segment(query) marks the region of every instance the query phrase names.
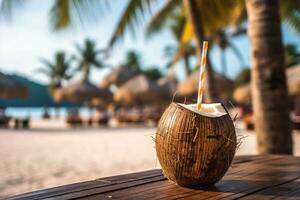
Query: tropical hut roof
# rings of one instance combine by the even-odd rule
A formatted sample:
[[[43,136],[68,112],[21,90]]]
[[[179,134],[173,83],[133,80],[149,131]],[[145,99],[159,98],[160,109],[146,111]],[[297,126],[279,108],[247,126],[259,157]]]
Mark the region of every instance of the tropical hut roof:
[[[288,90],[290,96],[294,97],[300,94],[300,65],[295,65],[297,66],[293,66],[286,69],[286,73]],[[234,91],[234,95],[233,96],[236,101],[241,103],[244,102],[250,102],[251,100],[251,88],[250,83],[245,85],[237,87]]]
[[[12,78],[8,75],[6,75],[0,72],[0,98],[8,99],[11,98],[20,97],[24,98],[28,96],[28,88],[24,85],[18,81]]]
[[[173,93],[172,94],[176,92],[177,82],[176,78],[173,76],[168,76],[160,78],[157,82],[158,85],[162,87],[166,87],[169,88],[169,92]]]
[[[179,83],[177,87],[177,91],[180,96],[189,97],[187,98],[191,97],[196,99],[198,90],[199,78],[199,71],[195,71],[188,77],[184,80],[180,82]],[[216,83],[221,95],[222,99],[230,97],[232,93],[234,86],[234,82],[219,73],[216,72],[214,73],[215,77],[215,83]]]
[[[169,103],[172,99],[172,91],[171,91],[169,86],[166,84],[159,85],[159,84],[143,75],[139,75],[128,81],[117,90],[114,95],[114,99],[118,104],[123,105],[130,105],[153,104],[162,104]]]
[[[103,108],[103,109],[106,108],[114,103],[113,100],[113,95],[108,89],[104,88],[100,88],[100,90],[106,90],[109,95],[105,95],[107,96],[105,98],[101,97],[96,97],[92,98],[90,102],[89,103],[90,105],[94,107]]]
[[[56,89],[54,92],[54,100],[58,102],[63,101],[67,101],[77,103],[90,101],[95,98],[102,98],[104,102],[107,99],[112,99],[112,95],[110,91],[108,89],[104,88],[99,88],[87,81],[80,81],[69,85],[63,88]]]
[[[118,67],[113,69],[112,70],[101,82],[100,85],[102,87],[107,87],[112,84],[114,84],[117,86],[119,86],[123,84],[127,81],[138,75],[138,72],[125,65],[122,65]]]
[[[286,73],[288,83],[288,87],[289,93],[291,96],[295,96],[300,95],[300,64],[287,68]]]
[[[247,85],[240,86],[235,89],[233,94],[233,98],[239,103],[250,103],[251,101],[251,85],[249,84],[245,84]]]

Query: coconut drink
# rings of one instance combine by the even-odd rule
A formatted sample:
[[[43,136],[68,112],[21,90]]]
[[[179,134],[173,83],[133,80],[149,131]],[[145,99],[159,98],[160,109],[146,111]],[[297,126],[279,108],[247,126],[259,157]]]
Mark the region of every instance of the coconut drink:
[[[205,67],[205,60],[207,48],[207,43],[204,43],[203,48],[202,59],[200,73],[198,99],[198,103],[189,105],[177,103],[171,103],[163,114],[159,122],[156,137],[156,148],[157,156],[162,168],[164,175],[169,179],[177,183],[178,185],[187,187],[194,186],[206,186],[214,184],[222,178],[230,166],[234,156],[237,144],[236,139],[235,127],[231,118],[225,107],[221,103],[207,104],[202,104],[203,84],[203,75]]]

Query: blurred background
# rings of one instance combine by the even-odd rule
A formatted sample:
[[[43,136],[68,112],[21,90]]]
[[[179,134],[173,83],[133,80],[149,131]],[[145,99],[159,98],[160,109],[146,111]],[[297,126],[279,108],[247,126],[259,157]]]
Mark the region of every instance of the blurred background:
[[[160,168],[155,151],[155,134],[158,121],[165,108],[173,101],[184,103],[197,103],[199,68],[202,40],[209,40],[204,99],[206,103],[221,102],[227,108],[235,124],[238,138],[241,142],[236,154],[243,155],[266,153],[279,153],[300,155],[300,49],[299,45],[300,21],[300,0],[282,0],[259,4],[253,0],[240,1],[228,0],[183,0],[162,1],[154,0],[44,0],[0,0],[0,197],[5,197],[24,192],[108,176],[156,168]]]

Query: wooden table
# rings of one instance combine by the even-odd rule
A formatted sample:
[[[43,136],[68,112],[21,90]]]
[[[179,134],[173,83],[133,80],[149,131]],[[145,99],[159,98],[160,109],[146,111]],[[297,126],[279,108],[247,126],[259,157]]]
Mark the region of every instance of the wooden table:
[[[18,195],[8,199],[28,199],[32,200],[39,199],[175,199],[179,198],[186,199],[253,199],[300,199],[300,157],[284,156],[271,156],[246,156],[236,157],[232,166],[221,181],[214,186],[203,188],[182,188],[169,181],[162,175],[162,171],[158,169],[130,174],[97,179],[95,180],[32,192]]]

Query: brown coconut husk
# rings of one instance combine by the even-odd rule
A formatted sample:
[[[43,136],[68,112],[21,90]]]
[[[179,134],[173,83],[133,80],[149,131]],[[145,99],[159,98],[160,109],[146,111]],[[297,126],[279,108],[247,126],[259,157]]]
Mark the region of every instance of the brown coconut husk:
[[[177,103],[171,103],[162,116],[159,122],[156,137],[156,146],[157,156],[166,177],[175,182],[179,185],[188,187],[193,186],[205,186],[214,184],[222,178],[228,169],[233,159],[237,145],[235,129],[232,119],[228,113],[219,117],[206,117],[190,110]]]

